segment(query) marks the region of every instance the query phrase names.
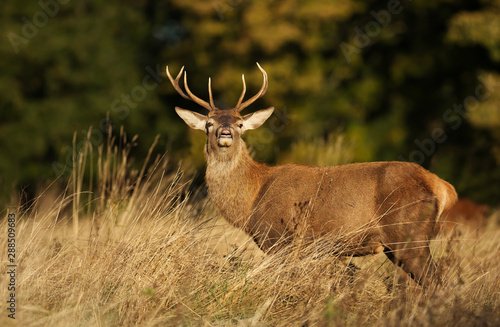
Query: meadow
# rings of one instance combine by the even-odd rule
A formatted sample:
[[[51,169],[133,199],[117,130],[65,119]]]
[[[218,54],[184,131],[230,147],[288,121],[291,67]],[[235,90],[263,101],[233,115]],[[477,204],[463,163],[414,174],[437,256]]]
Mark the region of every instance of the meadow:
[[[108,141],[107,145],[94,149],[89,145],[73,156],[73,169],[67,185],[57,181],[42,190],[35,200],[21,207],[7,209],[17,214],[16,235],[16,320],[8,318],[5,305],[8,298],[7,257],[2,255],[0,294],[2,305],[0,325],[7,326],[305,326],[500,326],[500,242],[499,211],[493,212],[484,233],[440,236],[432,244],[432,250],[443,276],[443,284],[430,290],[399,282],[400,274],[383,254],[356,258],[328,254],[323,243],[291,245],[276,253],[266,254],[259,250],[250,238],[224,221],[210,202],[203,187],[194,188],[189,171],[172,166],[167,157],[146,158],[142,169],[133,170],[129,162],[130,145]],[[0,222],[0,246],[7,250],[7,218]]]

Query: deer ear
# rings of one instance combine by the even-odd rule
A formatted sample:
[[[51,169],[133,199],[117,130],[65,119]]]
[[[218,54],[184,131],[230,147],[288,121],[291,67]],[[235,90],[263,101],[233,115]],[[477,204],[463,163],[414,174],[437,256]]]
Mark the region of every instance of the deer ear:
[[[207,116],[202,115],[195,112],[177,107],[175,107],[175,109],[177,113],[185,122],[188,126],[194,129],[205,130],[206,123],[207,119]]]
[[[242,118],[244,121],[242,129],[242,131],[255,129],[259,127],[270,117],[274,110],[274,106],[269,108],[265,109],[254,112],[244,116]]]

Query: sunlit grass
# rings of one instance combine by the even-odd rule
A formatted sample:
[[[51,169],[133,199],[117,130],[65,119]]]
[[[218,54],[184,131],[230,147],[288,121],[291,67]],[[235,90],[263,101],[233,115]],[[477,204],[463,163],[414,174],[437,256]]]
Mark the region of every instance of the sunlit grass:
[[[311,140],[307,140],[301,139],[292,144],[290,151],[279,160],[284,163],[294,163],[310,165],[327,166],[333,166],[345,164],[352,162],[355,150],[353,142],[347,139],[345,135],[340,133],[334,133],[325,138],[315,138]]]
[[[184,176],[181,169],[167,174],[168,162],[165,158],[148,159],[142,171],[132,174],[127,160],[128,152],[109,144],[99,150],[96,170],[98,182],[85,191],[80,175],[75,176],[66,190],[49,190],[38,198],[31,208],[18,208],[17,241],[17,320],[8,319],[4,309],[0,319],[1,325],[54,326],[161,326],[176,325],[226,326],[231,325],[248,326],[359,325],[390,326],[413,325],[498,325],[500,308],[500,229],[494,223],[478,238],[466,235],[460,239],[440,239],[433,242],[433,251],[444,274],[444,285],[431,292],[425,292],[417,287],[397,286],[398,273],[383,254],[358,258],[342,258],[328,253],[330,249],[321,241],[296,247],[292,246],[272,254],[263,254],[246,235],[227,224],[201,192],[193,194],[189,178]],[[0,280],[1,299],[7,299],[7,279]],[[1,232],[0,245],[6,250],[6,232]],[[3,258],[0,272],[5,276],[7,261]],[[6,219],[0,223],[0,230],[6,231]],[[75,209],[78,213],[78,228],[74,225]],[[79,195],[87,194],[74,204]]]

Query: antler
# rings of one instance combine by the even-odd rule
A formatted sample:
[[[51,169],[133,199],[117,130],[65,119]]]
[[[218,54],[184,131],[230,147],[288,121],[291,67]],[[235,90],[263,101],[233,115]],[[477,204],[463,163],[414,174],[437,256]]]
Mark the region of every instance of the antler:
[[[267,74],[263,68],[257,63],[258,68],[262,72],[263,76],[263,84],[259,92],[251,98],[246,101],[243,104],[242,101],[245,95],[246,90],[246,86],[245,82],[244,75],[242,75],[243,87],[243,89],[237,104],[235,108],[234,109],[239,112],[254,102],[259,98],[263,96],[267,90],[268,85],[268,81]]]
[[[211,86],[211,80],[209,77],[208,86],[210,104],[203,100],[199,98],[191,92],[188,86],[187,79],[187,74],[188,73],[184,72],[184,86],[188,94],[187,96],[179,85],[179,80],[184,70],[184,65],[181,69],[179,73],[174,80],[170,73],[167,65],[166,72],[168,77],[175,89],[181,96],[196,103],[206,109],[210,111],[215,110],[216,108],[213,101]]]

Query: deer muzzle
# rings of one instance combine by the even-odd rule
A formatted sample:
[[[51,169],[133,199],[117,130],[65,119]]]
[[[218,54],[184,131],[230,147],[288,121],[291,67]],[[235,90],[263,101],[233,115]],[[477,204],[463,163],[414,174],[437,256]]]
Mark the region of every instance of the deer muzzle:
[[[231,128],[227,126],[222,126],[218,131],[218,135],[217,139],[219,148],[220,147],[229,147],[231,146],[233,142],[233,138],[231,130]]]

